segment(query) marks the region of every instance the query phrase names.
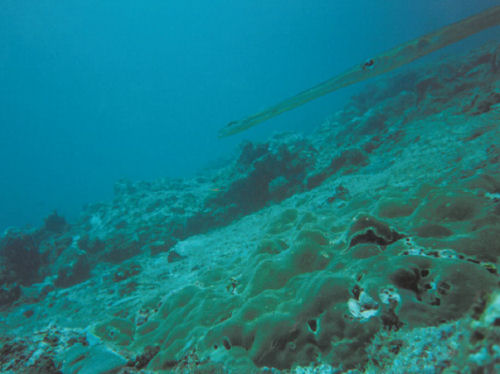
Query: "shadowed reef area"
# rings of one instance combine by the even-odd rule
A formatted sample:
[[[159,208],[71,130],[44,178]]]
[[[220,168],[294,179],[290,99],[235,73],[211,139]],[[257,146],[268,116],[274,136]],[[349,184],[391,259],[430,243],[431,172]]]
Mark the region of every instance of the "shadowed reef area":
[[[32,229],[8,229],[0,239],[0,372],[5,373],[366,373],[488,373],[500,372],[500,296],[498,266],[500,249],[500,45],[491,44],[468,53],[417,66],[373,82],[343,109],[332,115],[308,137],[293,133],[279,134],[262,143],[243,142],[236,157],[223,168],[204,171],[192,179],[139,182],[121,181],[116,184],[114,200],[87,206],[78,221],[70,223],[56,213],[48,216],[43,227]]]

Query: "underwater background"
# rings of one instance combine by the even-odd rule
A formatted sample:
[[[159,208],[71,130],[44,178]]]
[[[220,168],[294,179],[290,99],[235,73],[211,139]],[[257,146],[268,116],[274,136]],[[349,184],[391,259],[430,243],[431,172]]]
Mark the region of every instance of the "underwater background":
[[[500,372],[500,9],[499,1],[352,1],[308,3],[304,1],[64,2],[5,0],[0,8],[0,241],[0,372],[7,374],[397,374],[448,373],[495,374]],[[339,90],[232,137],[217,138],[224,134],[322,91],[316,84],[360,81],[469,34],[474,35],[388,73]],[[257,112],[306,89],[310,89],[264,112]]]
[[[460,1],[454,0],[390,1],[303,1],[299,0],[245,1],[216,0],[212,1],[90,1],[4,0],[0,12],[0,156],[0,231],[10,226],[39,225],[54,209],[69,219],[75,219],[84,204],[110,199],[114,182],[123,177],[132,180],[192,176],[201,168],[213,166],[228,158],[242,139],[264,139],[276,131],[311,131],[329,115],[339,109],[363,84],[331,94],[246,133],[229,139],[217,140],[217,130],[231,120],[244,116],[324,80],[373,55],[498,3],[493,0]],[[443,51],[463,50],[491,37],[497,31],[489,30]]]

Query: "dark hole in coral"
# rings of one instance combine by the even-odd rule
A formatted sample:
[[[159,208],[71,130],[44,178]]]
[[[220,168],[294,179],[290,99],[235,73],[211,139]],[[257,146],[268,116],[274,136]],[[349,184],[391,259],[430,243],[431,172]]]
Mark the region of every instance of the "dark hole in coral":
[[[425,277],[429,275],[429,270],[427,269],[422,269],[420,273],[422,277]]]
[[[475,330],[477,331],[474,331],[471,337],[471,341],[474,342],[480,341],[484,339],[485,337],[485,336],[481,331]]]
[[[401,322],[393,309],[391,309],[381,315],[381,318],[384,328],[390,331],[390,330],[394,329],[394,331],[396,331],[400,329],[403,325],[403,323]]]
[[[225,346],[226,350],[230,350],[231,349],[231,345],[228,339],[223,339],[223,343],[222,341],[224,348]]]
[[[479,295],[478,296],[474,303],[472,307],[472,318],[476,320],[480,318],[484,311],[487,305],[487,301],[488,297],[486,293],[485,294],[484,292]]]
[[[362,290],[359,285],[355,285],[352,290],[352,293],[355,299],[358,300],[359,300],[359,297]]]
[[[356,232],[358,233],[351,238],[349,248],[361,243],[370,243],[385,246],[389,245],[405,237],[405,235],[399,233],[392,229],[386,224],[370,216],[361,215],[352,226],[350,230],[351,233]]]
[[[496,318],[493,323],[493,326],[500,326],[500,318]]]
[[[401,348],[404,344],[405,343],[401,340],[394,340],[389,343],[389,350],[394,354],[398,354]]]
[[[492,274],[497,274],[497,272],[496,268],[490,267],[486,267],[486,270]]]
[[[352,247],[360,243],[372,243],[380,245],[387,245],[387,241],[384,239],[376,235],[374,231],[370,229],[365,233],[356,236],[351,240],[350,247]]]
[[[214,349],[218,349],[218,345],[216,343],[214,346]]]
[[[439,306],[441,303],[440,298],[435,298],[431,303],[431,305],[435,306]]]
[[[420,277],[419,271],[416,269],[409,270],[405,269],[398,269],[393,275],[392,273],[391,279],[395,285],[401,288],[413,291],[419,296],[420,291],[418,287],[418,284]]]
[[[440,282],[438,286],[438,293],[442,295],[446,295],[451,288],[451,284],[450,286],[447,282]]]
[[[307,321],[308,325],[313,332],[316,332],[317,330],[317,323],[316,319],[312,319]]]
[[[427,283],[424,285],[424,288],[428,290],[431,289],[432,289],[432,288],[431,284]]]

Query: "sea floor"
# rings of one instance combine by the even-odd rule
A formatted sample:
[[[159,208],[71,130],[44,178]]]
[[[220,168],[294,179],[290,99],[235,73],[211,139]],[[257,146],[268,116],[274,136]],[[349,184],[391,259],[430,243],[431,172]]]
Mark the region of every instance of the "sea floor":
[[[374,82],[344,108],[330,117],[310,137],[292,133],[274,135],[267,143],[243,143],[234,159],[220,169],[205,170],[194,179],[141,182],[120,181],[115,188],[115,200],[86,207],[77,223],[68,223],[54,212],[39,229],[8,229],[0,240],[0,372],[7,373],[500,373],[500,295],[498,265],[500,250],[500,45],[488,45],[470,53],[412,67]]]

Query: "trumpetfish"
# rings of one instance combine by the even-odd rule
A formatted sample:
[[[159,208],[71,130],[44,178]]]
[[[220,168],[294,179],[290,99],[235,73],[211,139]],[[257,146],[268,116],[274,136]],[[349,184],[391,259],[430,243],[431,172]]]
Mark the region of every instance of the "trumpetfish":
[[[495,6],[477,14],[405,43],[367,60],[334,77],[266,109],[241,120],[232,121],[219,131],[219,137],[229,136],[238,133],[306,103],[319,97],[339,89],[391,71],[444,47],[491,27],[500,25],[500,6]]]

